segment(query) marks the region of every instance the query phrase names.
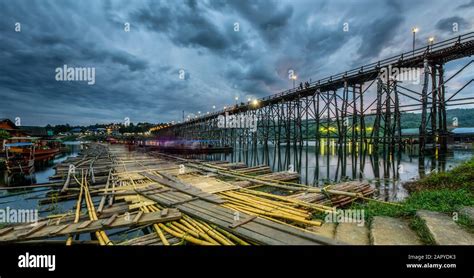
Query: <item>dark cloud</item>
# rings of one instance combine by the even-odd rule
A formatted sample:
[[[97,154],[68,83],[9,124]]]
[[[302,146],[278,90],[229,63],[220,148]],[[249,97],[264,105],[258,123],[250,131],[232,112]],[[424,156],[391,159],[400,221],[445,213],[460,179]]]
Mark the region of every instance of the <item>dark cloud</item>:
[[[140,121],[160,122],[180,119],[183,111],[187,114],[210,110],[213,104],[220,108],[234,102],[234,97],[263,96],[284,90],[292,86],[288,78],[288,69],[296,70],[300,82],[310,79],[315,80],[380,58],[387,53],[396,54],[412,46],[408,30],[414,25],[424,26],[420,38],[436,30],[445,30],[447,23],[457,19],[463,29],[470,30],[466,18],[472,18],[472,11],[460,16],[457,7],[469,8],[473,2],[448,6],[440,1],[430,1],[429,10],[425,4],[406,1],[372,1],[368,0],[328,1],[301,0],[295,1],[271,0],[249,1],[227,0],[197,1],[128,1],[124,0],[104,1],[34,1],[20,0],[7,2],[0,1],[0,117],[22,117],[24,124],[39,125],[64,123],[81,124],[116,121],[129,117],[133,122]],[[55,69],[66,64],[75,67],[94,67],[96,71],[96,85],[90,86],[83,82],[59,82],[54,79]],[[443,19],[433,24],[433,17],[425,14],[431,10]],[[124,22],[130,22],[132,32],[124,32]],[[15,22],[21,22],[21,33],[14,32]],[[342,32],[344,22],[350,23],[350,32]],[[179,78],[181,68],[185,71],[184,79]],[[239,23],[240,30],[234,31],[234,23]]]
[[[139,23],[144,25],[149,30],[155,32],[162,33],[171,39],[177,46],[190,47],[202,47],[207,49],[220,51],[229,48],[232,42],[226,35],[225,31],[219,29],[219,27],[209,20],[211,15],[199,6],[196,1],[190,0],[180,5],[170,5],[169,1],[151,2],[147,6],[134,13],[132,17],[137,19]]]
[[[458,28],[459,30],[468,29],[469,25],[469,22],[463,18],[458,16],[454,16],[452,17],[444,18],[438,21],[435,26],[437,30],[448,32],[453,32],[453,24],[456,23],[458,24]]]
[[[287,36],[289,22],[293,14],[293,7],[288,4],[282,5],[280,1],[265,0],[261,1],[221,1],[211,2],[214,6],[213,7],[217,9],[225,9],[230,12],[234,12],[241,16],[250,23],[252,28],[255,28],[266,41],[270,43],[279,42],[283,38]]]
[[[460,9],[473,8],[474,6],[474,0],[471,0],[471,1],[464,4],[458,6],[458,9]]]
[[[391,14],[374,20],[362,33],[362,43],[358,51],[361,59],[364,59],[373,57],[377,57],[386,45],[390,44],[394,39],[397,31],[403,20],[403,17],[399,14]]]

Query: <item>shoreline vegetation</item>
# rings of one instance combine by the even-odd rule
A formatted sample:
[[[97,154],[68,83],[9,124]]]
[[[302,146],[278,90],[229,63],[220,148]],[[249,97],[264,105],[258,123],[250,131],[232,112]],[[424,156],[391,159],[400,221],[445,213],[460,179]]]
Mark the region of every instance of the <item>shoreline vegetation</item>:
[[[370,224],[374,216],[384,216],[405,218],[409,220],[412,228],[417,231],[423,241],[428,244],[433,242],[428,233],[424,230],[424,226],[421,219],[416,216],[416,211],[421,210],[429,210],[444,213],[458,217],[457,223],[462,225],[471,232],[474,232],[474,223],[468,218],[458,212],[464,207],[474,206],[474,158],[471,159],[456,167],[449,171],[440,173],[433,173],[419,180],[404,184],[405,188],[409,191],[410,195],[402,201],[394,204],[387,204],[379,202],[356,203],[352,205],[351,209],[364,209],[365,213],[366,221]]]

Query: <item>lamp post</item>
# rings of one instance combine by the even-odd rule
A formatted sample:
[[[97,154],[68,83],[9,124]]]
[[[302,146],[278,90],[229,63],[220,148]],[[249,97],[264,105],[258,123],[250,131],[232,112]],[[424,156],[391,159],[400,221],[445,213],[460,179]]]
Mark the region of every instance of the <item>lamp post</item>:
[[[293,74],[291,77],[291,78],[293,81],[293,89],[295,89],[295,82],[297,78],[297,76]]]
[[[420,30],[416,27],[414,27],[412,28],[413,38],[413,57],[415,53],[415,43],[416,33]]]
[[[432,46],[434,42],[435,38],[432,36],[428,39],[429,43],[430,50],[432,50]]]
[[[257,99],[254,99],[252,103],[253,106],[256,107],[258,106],[259,102]]]

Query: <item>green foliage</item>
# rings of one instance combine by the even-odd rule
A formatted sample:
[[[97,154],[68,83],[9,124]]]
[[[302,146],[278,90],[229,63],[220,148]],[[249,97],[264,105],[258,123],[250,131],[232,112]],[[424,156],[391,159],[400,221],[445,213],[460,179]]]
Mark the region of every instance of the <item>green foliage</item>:
[[[426,177],[420,180],[413,182],[408,183],[404,186],[411,192],[415,192],[423,190],[438,189],[454,189],[463,188],[467,190],[472,194],[474,190],[474,159],[472,159],[447,172],[433,173]]]
[[[441,212],[450,213],[454,211],[458,211],[461,207],[466,206],[474,206],[474,198],[471,192],[466,189],[459,189],[455,190],[447,189],[441,189],[437,190],[429,190],[413,193],[410,197],[405,200],[405,205],[410,209],[422,209],[436,211]]]
[[[10,134],[6,131],[4,130],[0,130],[0,140],[8,139],[10,138]]]
[[[458,127],[474,127],[474,109],[459,109],[455,109],[447,110],[446,115],[448,128],[453,128],[452,123],[454,118],[458,118]],[[401,113],[401,129],[415,128],[419,128],[421,121],[421,113]],[[308,120],[309,134],[309,139],[314,139],[314,135],[316,132],[316,128],[314,120]],[[366,116],[364,119],[366,127],[372,127],[375,120],[375,116]],[[323,118],[320,123],[320,124],[323,129],[326,127],[326,122]],[[330,122],[330,126],[336,128],[338,124],[334,120]],[[329,134],[332,136],[336,136],[337,132],[338,131],[334,131]],[[322,135],[326,135],[326,131],[322,131]],[[350,118],[348,123],[352,123],[352,118]],[[303,121],[303,125],[305,125],[305,121]],[[382,127],[383,125],[383,119],[382,121]]]
[[[474,158],[458,166],[451,171],[443,173],[434,173],[414,183],[416,190],[408,197],[403,201],[394,205],[375,201],[371,201],[362,204],[358,203],[353,205],[353,209],[364,209],[367,220],[371,220],[375,216],[406,217],[410,217],[414,216],[417,210],[428,210],[446,213],[451,213],[460,209],[464,206],[474,206],[474,194],[473,190],[474,184]]]
[[[414,217],[411,221],[410,224],[410,228],[416,232],[423,243],[429,245],[434,245],[435,241],[426,226],[423,219],[422,219],[418,217]]]
[[[135,125],[132,123],[129,124],[131,125],[120,127],[119,132],[123,134],[124,133],[141,133],[146,132],[151,128],[155,126],[155,124],[147,123],[139,123],[136,125]]]

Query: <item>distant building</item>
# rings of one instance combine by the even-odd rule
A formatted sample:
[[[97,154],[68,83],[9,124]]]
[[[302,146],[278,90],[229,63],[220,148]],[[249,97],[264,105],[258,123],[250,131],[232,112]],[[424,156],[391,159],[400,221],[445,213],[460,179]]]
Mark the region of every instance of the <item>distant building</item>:
[[[21,126],[18,128],[30,136],[35,137],[45,138],[52,137],[54,134],[53,130],[51,128],[32,126]]]
[[[121,126],[116,124],[112,124],[108,126],[107,125],[106,131],[108,135],[120,135],[119,128],[120,130]]]
[[[7,119],[0,119],[0,130],[5,131],[9,134],[10,137],[23,137],[28,135],[23,131],[18,128],[11,120]],[[0,139],[0,151],[4,151],[4,145],[6,140],[2,139]]]
[[[455,129],[451,130],[452,138],[455,143],[466,142],[474,142],[474,128],[472,127],[461,127],[457,128],[453,128]]]
[[[82,133],[82,128],[74,128],[69,131],[74,135],[77,135]]]
[[[14,124],[11,120],[7,119],[0,119],[0,130],[4,130],[4,131],[8,132],[11,137],[18,137],[27,136],[27,134]]]
[[[401,132],[402,136],[407,137],[418,137],[419,135],[419,128],[404,128],[406,129],[402,129]]]
[[[107,133],[107,129],[105,128],[101,128],[99,127],[97,128],[93,127],[95,128],[90,128],[87,132],[87,134],[92,135],[103,135]]]
[[[449,131],[450,136],[449,137],[449,142],[451,143],[470,142],[474,142],[474,127],[459,127],[453,129]],[[406,129],[402,129],[402,135],[403,137],[407,137],[418,138],[419,134],[419,129],[417,128],[408,128]]]

